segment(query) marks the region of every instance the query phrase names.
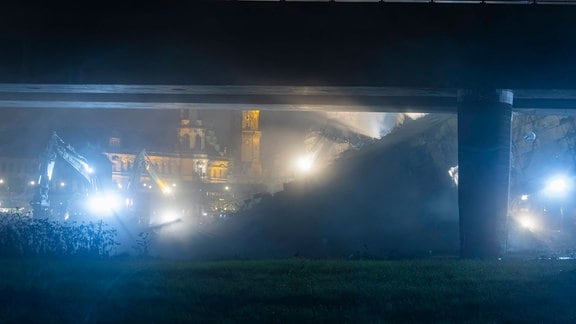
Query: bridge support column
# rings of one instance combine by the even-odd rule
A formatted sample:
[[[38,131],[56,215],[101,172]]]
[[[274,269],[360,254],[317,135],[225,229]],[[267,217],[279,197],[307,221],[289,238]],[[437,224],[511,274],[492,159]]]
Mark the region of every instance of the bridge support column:
[[[460,90],[458,97],[458,144],[459,178],[460,252],[462,258],[497,258],[505,252],[510,165],[510,149],[513,94],[511,90]]]

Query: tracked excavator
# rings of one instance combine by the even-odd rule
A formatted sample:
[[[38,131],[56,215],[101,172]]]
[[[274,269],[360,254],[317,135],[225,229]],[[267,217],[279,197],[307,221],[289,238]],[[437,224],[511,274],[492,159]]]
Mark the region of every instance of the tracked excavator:
[[[126,189],[127,203],[130,208],[131,213],[135,215],[140,225],[151,227],[159,227],[182,221],[182,212],[178,207],[173,188],[164,180],[158,174],[158,170],[145,149],[142,149],[134,160],[133,168]],[[140,180],[144,174],[153,180],[160,192],[160,194],[142,188]]]
[[[78,153],[75,149],[54,132],[50,138],[47,146],[41,158],[39,169],[39,177],[37,183],[36,190],[30,203],[35,217],[53,217],[67,219],[72,215],[98,217],[118,211],[121,207],[122,202],[118,193],[111,188],[111,166],[97,163],[90,163],[87,158]],[[74,169],[83,181],[83,185],[77,190],[69,194],[66,198],[59,201],[53,201],[51,195],[53,191],[53,175],[55,166],[62,162]]]

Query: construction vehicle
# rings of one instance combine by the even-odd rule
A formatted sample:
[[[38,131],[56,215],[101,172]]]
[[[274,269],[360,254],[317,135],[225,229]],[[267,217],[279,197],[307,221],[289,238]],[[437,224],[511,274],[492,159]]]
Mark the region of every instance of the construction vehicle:
[[[158,171],[155,165],[148,155],[145,149],[142,149],[134,160],[133,168],[126,189],[127,204],[130,209],[132,214],[136,217],[139,224],[148,227],[157,227],[181,221],[181,212],[178,208],[176,201],[174,192],[172,187],[158,175]],[[143,188],[140,181],[144,173],[155,183],[160,192],[160,196],[157,191],[149,191],[150,187]]]
[[[54,217],[68,219],[70,214],[79,215],[102,215],[120,207],[121,201],[118,197],[118,193],[111,190],[111,170],[110,165],[106,166],[99,164],[100,169],[96,170],[95,165],[91,164],[85,157],[81,155],[70,145],[65,143],[54,131],[40,160],[39,171],[40,175],[36,184],[36,190],[30,203],[35,217]],[[55,167],[58,161],[62,161],[74,169],[81,177],[83,184],[80,189],[72,193],[65,198],[61,197],[59,201],[52,201],[51,193],[53,189],[53,175]],[[109,182],[106,176],[108,172],[110,176]]]
[[[158,173],[154,164],[150,159],[144,148],[140,152],[134,160],[133,169],[128,182],[126,190],[130,193],[136,192],[135,187],[139,187],[140,179],[143,172],[145,171],[156,184],[164,195],[172,195],[172,190],[170,186],[158,176]]]

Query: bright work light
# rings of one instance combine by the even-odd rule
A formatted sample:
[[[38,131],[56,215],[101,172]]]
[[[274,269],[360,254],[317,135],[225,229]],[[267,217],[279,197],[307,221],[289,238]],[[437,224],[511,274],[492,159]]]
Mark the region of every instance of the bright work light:
[[[531,231],[537,229],[537,224],[534,218],[528,215],[523,215],[517,219],[520,225],[524,228]]]
[[[296,164],[298,168],[301,172],[308,172],[312,169],[313,165],[313,157],[310,155],[300,157],[297,161]]]
[[[544,189],[544,192],[547,196],[555,198],[561,198],[565,196],[569,192],[571,188],[571,182],[569,178],[565,176],[555,176],[548,181]]]
[[[90,197],[89,196],[88,205],[89,209],[94,213],[103,214],[107,214],[113,212],[121,207],[121,198],[117,194],[112,192],[106,193],[98,193]]]

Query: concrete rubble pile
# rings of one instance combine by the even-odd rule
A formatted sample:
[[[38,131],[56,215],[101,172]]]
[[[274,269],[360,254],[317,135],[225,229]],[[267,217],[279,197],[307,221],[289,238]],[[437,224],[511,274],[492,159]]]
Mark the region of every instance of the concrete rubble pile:
[[[415,120],[407,120],[382,139],[357,151],[342,155],[323,174],[300,179],[288,186],[286,190],[264,198],[258,206],[226,220],[198,230],[189,243],[175,248],[163,248],[176,256],[217,258],[224,257],[267,258],[288,257],[316,257],[385,258],[456,255],[459,249],[458,230],[458,189],[448,171],[458,165],[457,132],[457,121],[454,115],[431,114]],[[519,195],[531,178],[538,177],[556,167],[573,173],[576,143],[576,124],[573,117],[515,114],[513,125],[511,199]],[[567,208],[566,212],[572,213],[575,208]]]

